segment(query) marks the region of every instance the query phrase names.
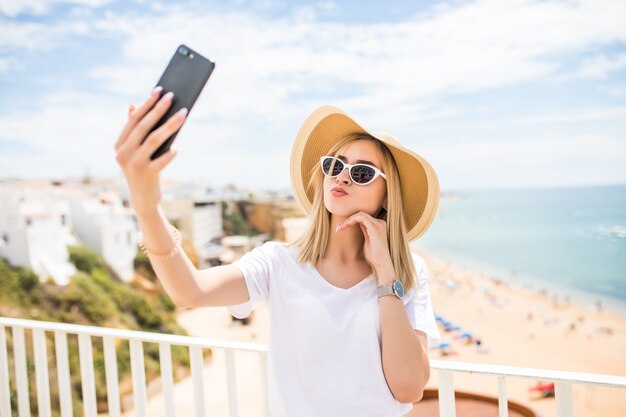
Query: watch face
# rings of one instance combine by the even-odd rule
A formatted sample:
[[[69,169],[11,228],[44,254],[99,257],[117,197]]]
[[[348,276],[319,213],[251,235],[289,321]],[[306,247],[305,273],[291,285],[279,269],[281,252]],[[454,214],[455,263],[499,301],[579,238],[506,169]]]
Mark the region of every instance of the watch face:
[[[396,295],[401,298],[404,294],[404,289],[401,281],[397,280],[396,279],[393,283],[393,289]]]

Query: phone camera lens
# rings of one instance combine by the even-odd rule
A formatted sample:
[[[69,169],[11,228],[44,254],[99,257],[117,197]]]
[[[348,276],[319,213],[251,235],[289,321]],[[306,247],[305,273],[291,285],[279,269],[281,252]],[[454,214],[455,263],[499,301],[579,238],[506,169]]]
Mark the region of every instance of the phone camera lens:
[[[187,56],[189,52],[187,48],[183,46],[180,46],[178,50],[179,53],[184,56]]]

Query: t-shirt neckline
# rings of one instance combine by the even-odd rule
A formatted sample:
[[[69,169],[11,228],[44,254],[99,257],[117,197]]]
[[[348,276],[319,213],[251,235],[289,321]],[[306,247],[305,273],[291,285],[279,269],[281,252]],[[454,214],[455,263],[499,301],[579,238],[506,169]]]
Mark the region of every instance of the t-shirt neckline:
[[[314,274],[328,286],[338,291],[347,292],[355,289],[359,287],[370,280],[374,275],[373,273],[369,275],[357,283],[352,286],[348,288],[344,288],[338,287],[329,282],[326,278],[324,278],[314,265],[310,262],[307,262],[307,266],[312,270]]]

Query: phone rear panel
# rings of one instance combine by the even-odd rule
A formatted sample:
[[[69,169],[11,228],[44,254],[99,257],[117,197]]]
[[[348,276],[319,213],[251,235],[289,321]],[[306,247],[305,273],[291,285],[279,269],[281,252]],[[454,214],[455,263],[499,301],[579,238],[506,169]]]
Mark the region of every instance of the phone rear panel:
[[[214,63],[192,50],[184,45],[180,45],[177,49],[156,86],[163,86],[161,96],[171,91],[174,93],[173,101],[171,106],[166,113],[159,121],[152,130],[157,129],[174,114],[181,109],[186,107],[190,112],[193,106],[210,76],[215,66]],[[178,130],[152,154],[151,159],[154,160],[168,150],[173,142],[178,132]]]

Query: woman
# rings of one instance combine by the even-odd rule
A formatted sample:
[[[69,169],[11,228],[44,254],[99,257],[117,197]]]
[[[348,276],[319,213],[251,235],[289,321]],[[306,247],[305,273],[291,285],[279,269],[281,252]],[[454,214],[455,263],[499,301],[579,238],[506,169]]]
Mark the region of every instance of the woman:
[[[428,271],[422,258],[409,250],[409,242],[423,234],[433,221],[439,201],[439,189],[436,175],[428,163],[389,135],[369,133],[342,111],[332,106],[322,106],[308,117],[298,133],[291,155],[291,179],[296,199],[309,218],[308,230],[294,243],[268,242],[247,253],[232,264],[197,270],[180,248],[180,235],[167,221],[160,207],[159,173],[176,154],[173,149],[151,162],[150,155],[184,122],[184,110],[151,134],[147,134],[168,108],[172,99],[156,90],[140,107],[130,109],[129,119],[116,144],[117,158],[128,182],[132,200],[143,234],[142,248],[148,253],[156,274],[175,303],[187,307],[225,306],[237,318],[247,317],[258,300],[268,304],[271,319],[268,361],[268,391],[270,411],[273,417],[385,417],[405,415],[420,398],[430,375],[427,337],[440,340],[428,289]]]

